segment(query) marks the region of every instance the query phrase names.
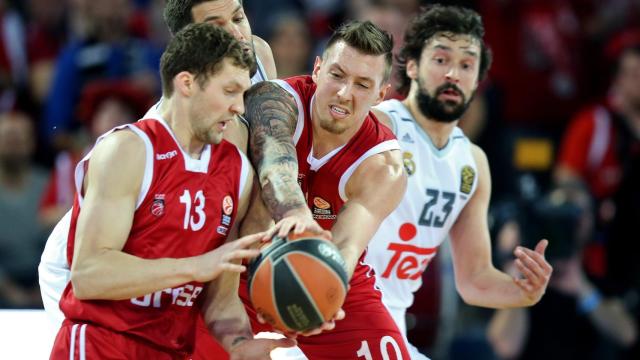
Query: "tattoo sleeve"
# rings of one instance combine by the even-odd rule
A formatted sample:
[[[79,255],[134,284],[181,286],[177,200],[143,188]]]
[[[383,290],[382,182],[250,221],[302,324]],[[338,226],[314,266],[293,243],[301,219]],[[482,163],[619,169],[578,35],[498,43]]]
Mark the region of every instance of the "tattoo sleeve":
[[[254,85],[245,95],[245,116],[250,128],[249,135],[249,152],[251,161],[257,172],[262,191],[262,196],[267,207],[276,221],[280,220],[287,211],[300,208],[306,208],[306,201],[297,181],[298,173],[298,164],[295,147],[292,140],[296,126],[298,114],[297,104],[292,96],[275,83],[265,81]]]

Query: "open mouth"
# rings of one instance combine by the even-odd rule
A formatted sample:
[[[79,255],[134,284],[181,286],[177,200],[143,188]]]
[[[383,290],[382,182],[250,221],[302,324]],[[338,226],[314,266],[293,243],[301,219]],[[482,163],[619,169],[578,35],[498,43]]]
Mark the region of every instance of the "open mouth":
[[[445,99],[446,100],[451,100],[458,101],[462,99],[462,94],[456,90],[454,89],[447,89],[445,90],[440,92],[439,96]]]
[[[343,118],[349,115],[349,111],[348,110],[341,107],[334,105],[332,105],[328,108],[330,108],[330,111],[335,118]]]

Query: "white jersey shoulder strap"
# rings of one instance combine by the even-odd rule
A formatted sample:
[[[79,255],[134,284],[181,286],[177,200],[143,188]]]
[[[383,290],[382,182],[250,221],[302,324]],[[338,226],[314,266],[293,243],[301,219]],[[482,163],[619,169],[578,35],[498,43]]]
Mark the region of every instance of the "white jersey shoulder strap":
[[[112,129],[98,138],[94,147],[106,137],[116,131],[124,129],[128,129],[132,131],[142,139],[144,143],[146,152],[144,173],[142,183],[136,204],[136,209],[139,207],[146,196],[151,184],[153,173],[154,162],[153,157],[153,146],[147,134],[137,127],[131,124],[125,124]],[[83,184],[86,173],[86,165],[91,156],[93,149],[76,165],[74,178],[79,204],[82,205],[83,199]]]

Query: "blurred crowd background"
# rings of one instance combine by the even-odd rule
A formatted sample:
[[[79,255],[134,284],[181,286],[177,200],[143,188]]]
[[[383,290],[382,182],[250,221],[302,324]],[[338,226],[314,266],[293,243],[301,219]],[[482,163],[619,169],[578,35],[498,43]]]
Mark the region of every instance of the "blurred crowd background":
[[[496,311],[468,307],[461,303],[455,291],[450,257],[446,244],[424,275],[424,284],[408,317],[410,340],[436,359],[640,359],[637,325],[640,315],[640,194],[640,2],[632,0],[474,0],[437,2],[471,7],[483,15],[487,42],[494,52],[494,64],[460,125],[468,136],[487,152],[494,180],[490,213],[495,266],[513,272],[512,251],[519,244],[530,246],[544,236],[552,241],[546,255],[555,268],[547,294],[534,308]],[[0,0],[0,308],[41,308],[36,269],[48,233],[73,202],[73,167],[98,136],[115,125],[136,121],[160,97],[159,60],[169,35],[162,18],[163,0]],[[309,73],[314,59],[333,29],[346,19],[369,19],[393,34],[399,50],[405,25],[420,7],[437,1],[401,0],[244,0],[244,7],[254,34],[266,39],[273,51],[279,77]]]

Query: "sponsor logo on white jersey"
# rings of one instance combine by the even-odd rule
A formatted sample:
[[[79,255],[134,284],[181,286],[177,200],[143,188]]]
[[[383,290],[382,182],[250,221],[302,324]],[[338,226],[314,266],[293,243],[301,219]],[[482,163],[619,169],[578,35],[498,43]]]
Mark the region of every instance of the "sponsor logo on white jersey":
[[[409,133],[405,133],[401,138],[401,141],[409,143],[414,143],[414,141],[410,135]]]

